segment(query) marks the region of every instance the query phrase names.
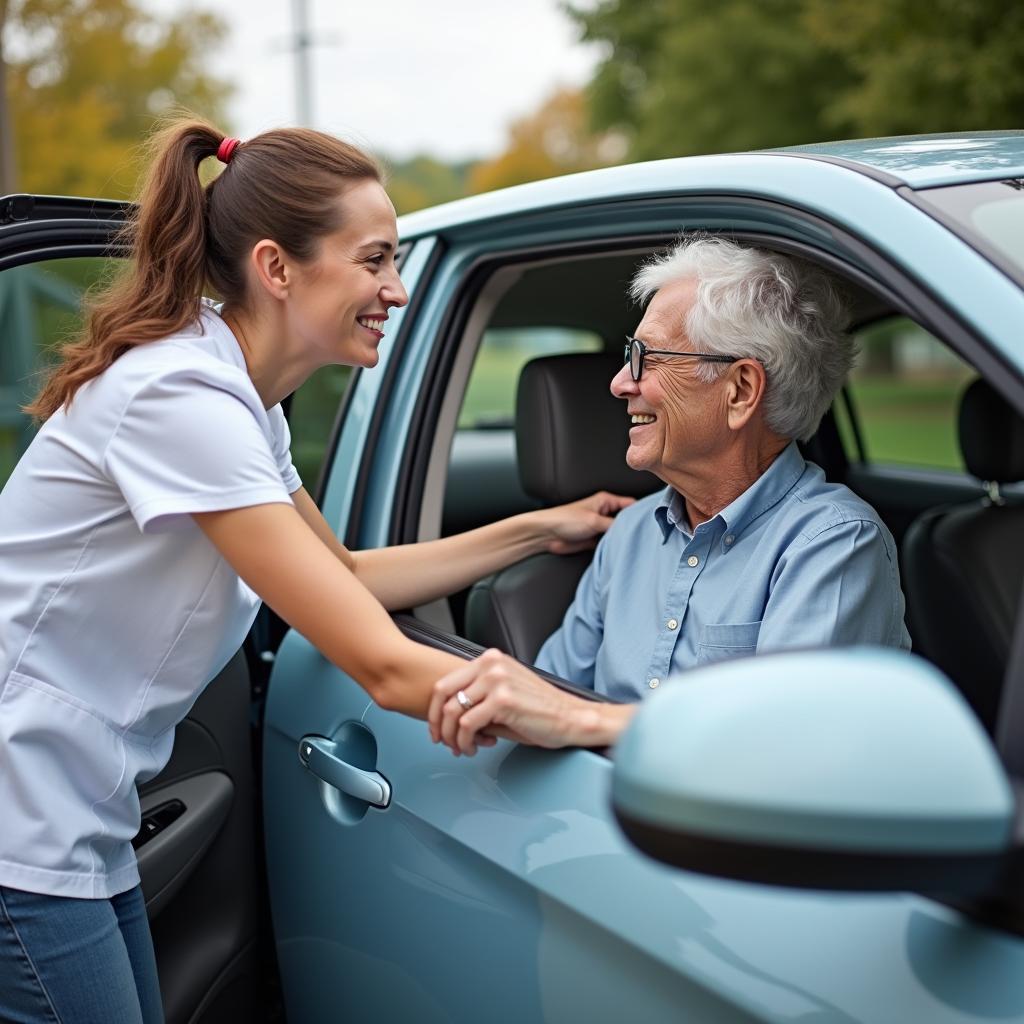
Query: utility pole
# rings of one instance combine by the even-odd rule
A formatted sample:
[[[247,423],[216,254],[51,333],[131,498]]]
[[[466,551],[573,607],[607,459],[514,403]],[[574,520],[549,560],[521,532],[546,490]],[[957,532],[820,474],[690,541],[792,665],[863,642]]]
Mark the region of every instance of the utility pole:
[[[314,126],[314,92],[312,78],[312,49],[317,46],[338,46],[341,38],[335,33],[317,33],[309,27],[309,0],[292,0],[292,31],[285,46],[293,55],[295,80],[295,116],[297,124],[309,127]]]
[[[9,107],[6,86],[6,68],[3,43],[4,32],[8,10],[8,0],[0,0],[0,197],[17,191],[12,117]]]
[[[296,119],[299,125],[311,127],[313,122],[311,79],[311,56],[310,51],[313,44],[308,25],[308,0],[292,0],[293,18],[293,43],[294,51]]]

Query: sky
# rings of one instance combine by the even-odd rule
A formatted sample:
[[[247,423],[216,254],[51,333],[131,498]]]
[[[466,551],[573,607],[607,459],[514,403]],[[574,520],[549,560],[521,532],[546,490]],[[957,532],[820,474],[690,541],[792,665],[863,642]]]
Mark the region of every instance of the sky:
[[[578,42],[577,28],[554,0],[306,0],[311,35],[320,42],[312,49],[313,125],[398,160],[425,151],[450,161],[491,156],[503,150],[509,121],[535,110],[558,85],[582,85],[590,76],[600,52]],[[217,56],[225,76],[236,82],[238,91],[230,107],[231,127],[243,139],[269,127],[297,122],[293,62],[289,49],[294,0],[151,0],[151,9],[173,12],[191,5],[216,12],[230,25],[230,39]]]

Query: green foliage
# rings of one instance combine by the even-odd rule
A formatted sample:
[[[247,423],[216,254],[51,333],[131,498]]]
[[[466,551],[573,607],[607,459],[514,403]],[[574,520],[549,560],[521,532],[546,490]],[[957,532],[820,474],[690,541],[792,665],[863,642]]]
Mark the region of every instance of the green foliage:
[[[227,25],[214,15],[189,9],[174,17],[157,17],[129,0],[8,0],[4,30],[8,99],[13,118],[19,190],[122,198],[133,193],[142,158],[139,145],[158,117],[176,108],[189,109],[222,123],[229,85],[207,71],[208,55],[223,40]]]
[[[603,43],[607,49],[588,92],[594,128],[622,130],[630,141],[630,157],[636,159],[781,146],[831,138],[1012,127],[1019,124],[1024,98],[1024,7],[1001,0],[772,0],[648,0],[643,5],[626,0],[601,0],[591,8],[568,8],[588,41]]]
[[[399,214],[408,212],[460,198],[466,194],[469,163],[447,164],[428,155],[419,155],[408,160],[390,162],[387,189]]]
[[[812,37],[842,60],[853,72],[853,81],[823,108],[824,119],[857,137],[925,132],[1019,128],[1024,110],[1024,5],[1004,0],[891,0],[806,0],[806,21]]]
[[[643,5],[619,0],[602,0],[593,10],[572,12],[584,29],[584,39],[610,44],[608,57],[600,64],[589,92],[595,126],[622,130],[631,142],[630,157],[641,159],[794,144],[821,138],[818,113],[822,96],[832,95],[849,79],[849,71],[811,41],[801,29],[803,0],[720,0],[712,5],[700,0],[651,0]]]

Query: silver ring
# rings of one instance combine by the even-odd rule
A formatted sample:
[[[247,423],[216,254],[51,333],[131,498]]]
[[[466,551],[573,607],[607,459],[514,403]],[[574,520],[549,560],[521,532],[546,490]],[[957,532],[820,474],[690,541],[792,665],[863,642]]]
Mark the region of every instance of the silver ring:
[[[468,710],[474,706],[474,703],[463,690],[459,690],[455,696],[457,701],[463,710]]]

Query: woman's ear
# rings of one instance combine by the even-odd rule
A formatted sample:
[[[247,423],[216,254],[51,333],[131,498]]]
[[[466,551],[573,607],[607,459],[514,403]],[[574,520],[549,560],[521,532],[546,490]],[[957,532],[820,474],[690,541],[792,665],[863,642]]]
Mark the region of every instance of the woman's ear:
[[[283,301],[287,297],[291,281],[291,270],[289,258],[277,243],[268,239],[262,239],[255,244],[251,252],[250,261],[255,281],[259,288],[273,298]]]
[[[743,429],[763,401],[766,383],[766,374],[763,366],[759,361],[752,359],[742,359],[731,365],[728,370],[727,399],[728,425],[730,429],[736,430]]]

